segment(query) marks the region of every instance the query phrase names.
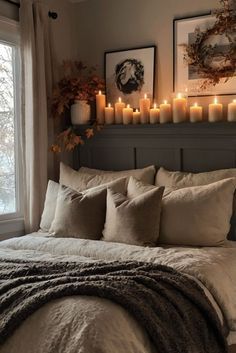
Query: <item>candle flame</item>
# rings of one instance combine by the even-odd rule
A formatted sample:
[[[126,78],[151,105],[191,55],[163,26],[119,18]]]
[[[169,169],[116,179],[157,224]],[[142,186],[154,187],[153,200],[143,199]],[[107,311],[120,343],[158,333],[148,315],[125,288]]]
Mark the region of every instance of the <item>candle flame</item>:
[[[136,110],[137,114],[139,111],[137,108]]]
[[[169,102],[166,100],[164,100],[164,104],[167,104]]]
[[[111,108],[111,103],[110,104],[109,102],[108,107]]]
[[[144,97],[144,99],[147,99],[147,94],[145,92]]]
[[[218,102],[218,100],[216,96],[214,99],[214,103],[217,104]]]
[[[157,104],[155,102],[154,104],[154,109],[158,108],[157,107]]]
[[[236,103],[236,99],[235,100],[234,98],[233,103]]]
[[[195,107],[198,107],[198,103],[196,101],[194,104]]]
[[[182,98],[182,94],[180,93],[178,93],[177,96],[178,99],[181,99]]]
[[[99,91],[99,95],[103,94],[102,93],[100,89]]]
[[[127,104],[127,108],[130,108],[130,104]]]
[[[119,103],[123,102],[122,101],[120,96],[118,99]]]

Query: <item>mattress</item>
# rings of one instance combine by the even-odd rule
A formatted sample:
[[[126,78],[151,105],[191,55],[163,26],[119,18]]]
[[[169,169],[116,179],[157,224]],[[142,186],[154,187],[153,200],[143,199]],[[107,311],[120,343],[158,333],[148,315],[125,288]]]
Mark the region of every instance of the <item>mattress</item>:
[[[98,241],[64,238],[52,238],[46,233],[35,233],[23,237],[10,239],[0,243],[0,256],[7,258],[41,259],[63,261],[78,261],[85,262],[118,260],[123,261],[132,260],[152,262],[170,266],[194,278],[204,289],[216,310],[222,323],[225,319],[230,331],[228,338],[229,344],[236,344],[236,247],[234,242],[227,242],[224,247],[213,248],[163,247],[150,248]],[[119,353],[123,352],[138,353],[154,353],[154,349],[146,333],[136,321],[122,308],[116,304],[104,299],[84,296],[59,299],[45,305],[25,321],[0,350],[0,353],[61,353],[92,353],[96,352],[103,353]]]

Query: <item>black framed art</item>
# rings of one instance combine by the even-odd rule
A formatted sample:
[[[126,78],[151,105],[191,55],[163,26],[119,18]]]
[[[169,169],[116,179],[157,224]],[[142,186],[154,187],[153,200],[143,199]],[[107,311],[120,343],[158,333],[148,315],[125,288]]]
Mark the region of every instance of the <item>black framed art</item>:
[[[186,54],[186,46],[195,43],[197,34],[196,30],[203,32],[214,26],[216,22],[216,17],[210,13],[193,17],[178,18],[173,21],[173,36],[174,40],[173,45],[173,88],[174,92],[188,92],[188,96],[192,97],[199,96],[222,95],[230,95],[235,94],[236,80],[236,75],[229,79],[222,78],[219,83],[210,85],[204,86],[207,74],[201,75],[195,66],[188,63],[183,59]],[[206,45],[212,45],[212,55],[204,58],[204,64],[207,69],[208,66],[210,71],[222,67],[226,64],[224,53],[226,53],[230,43],[225,35],[213,35],[208,37]]]
[[[107,102],[113,104],[117,101],[119,97],[121,98],[124,103],[129,104],[133,108],[139,108],[139,99],[145,95],[152,100],[154,96],[155,68],[156,46],[147,46],[149,47],[136,48],[121,50],[105,52],[104,59],[106,90]]]

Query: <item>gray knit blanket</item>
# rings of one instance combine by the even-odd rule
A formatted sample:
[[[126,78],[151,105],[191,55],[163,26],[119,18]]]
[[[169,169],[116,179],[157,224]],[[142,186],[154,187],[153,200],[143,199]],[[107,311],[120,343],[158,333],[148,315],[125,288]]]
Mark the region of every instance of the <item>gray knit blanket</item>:
[[[200,286],[193,280],[169,267],[150,263],[130,262],[110,262],[96,263],[28,261],[0,259],[0,345],[4,342],[25,319],[49,301],[67,296],[84,295],[106,298],[122,306],[134,317],[147,332],[158,353],[222,353],[227,352],[226,343],[218,317]]]

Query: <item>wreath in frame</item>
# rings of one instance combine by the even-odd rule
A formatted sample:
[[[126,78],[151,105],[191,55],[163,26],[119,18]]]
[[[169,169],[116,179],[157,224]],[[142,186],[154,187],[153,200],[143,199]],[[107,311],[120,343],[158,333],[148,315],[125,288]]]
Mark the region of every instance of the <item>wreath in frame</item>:
[[[216,86],[223,78],[223,82],[226,82],[236,74],[236,7],[235,0],[220,0],[221,7],[213,12],[216,18],[215,23],[204,31],[201,31],[199,27],[195,28],[195,41],[189,45],[185,45],[184,61],[189,65],[194,66],[198,74],[203,80],[200,88],[205,89],[210,86]],[[218,36],[224,36],[226,41],[228,41],[227,50],[222,50],[219,44],[212,45],[210,42],[212,38]],[[220,62],[218,65],[214,65],[213,59],[217,53],[220,58]]]

